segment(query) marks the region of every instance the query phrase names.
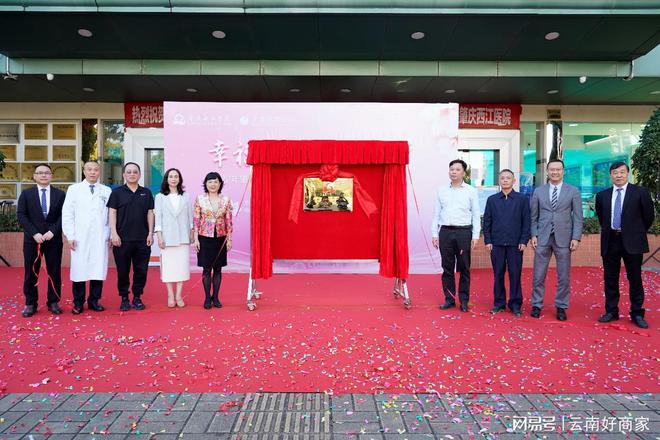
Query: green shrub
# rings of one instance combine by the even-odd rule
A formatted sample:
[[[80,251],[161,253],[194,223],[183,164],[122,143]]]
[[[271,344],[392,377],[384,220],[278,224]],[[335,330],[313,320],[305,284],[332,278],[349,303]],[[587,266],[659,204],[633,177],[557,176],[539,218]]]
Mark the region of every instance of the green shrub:
[[[18,221],[16,213],[11,211],[9,212],[0,212],[0,232],[21,232],[22,229]]]
[[[583,224],[582,233],[586,235],[593,234],[600,234],[601,228],[597,217],[592,217],[590,218],[585,218]]]

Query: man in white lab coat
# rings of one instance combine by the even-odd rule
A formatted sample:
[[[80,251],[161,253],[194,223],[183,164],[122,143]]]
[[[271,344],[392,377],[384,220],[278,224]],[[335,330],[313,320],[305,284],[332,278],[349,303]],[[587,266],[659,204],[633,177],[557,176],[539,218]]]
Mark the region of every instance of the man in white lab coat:
[[[72,185],[68,188],[63,208],[62,219],[62,228],[71,252],[71,258],[70,277],[72,281],[73,298],[74,305],[71,313],[76,314],[82,313],[86,295],[86,280],[90,285],[89,296],[87,300],[88,308],[95,311],[103,311],[104,307],[99,302],[102,292],[103,283],[107,274],[110,231],[108,220],[108,209],[106,205],[111,192],[110,188],[98,182],[101,172],[100,164],[95,161],[89,161],[84,164],[83,171],[85,178],[82,182]]]

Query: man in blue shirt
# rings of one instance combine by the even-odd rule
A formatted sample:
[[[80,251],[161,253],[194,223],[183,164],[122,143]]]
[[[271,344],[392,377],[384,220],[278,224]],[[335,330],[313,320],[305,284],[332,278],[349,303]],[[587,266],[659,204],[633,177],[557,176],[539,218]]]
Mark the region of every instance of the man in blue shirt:
[[[511,312],[516,316],[521,316],[522,297],[521,280],[523,253],[530,238],[530,207],[528,198],[512,189],[516,180],[513,172],[507,168],[498,173],[501,192],[488,197],[483,219],[483,229],[486,246],[490,253],[494,276],[494,306],[490,313],[494,314],[505,310],[507,304],[504,277],[508,267],[510,291],[508,305]]]

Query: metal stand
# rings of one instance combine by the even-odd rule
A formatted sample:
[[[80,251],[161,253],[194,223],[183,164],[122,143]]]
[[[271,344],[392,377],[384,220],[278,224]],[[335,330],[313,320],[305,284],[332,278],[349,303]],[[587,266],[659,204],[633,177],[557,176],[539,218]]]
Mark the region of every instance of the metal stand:
[[[394,288],[393,293],[395,298],[403,297],[403,304],[406,310],[411,309],[412,305],[408,292],[406,280],[404,280],[399,278],[395,278],[394,284]]]
[[[256,280],[252,278],[252,272],[250,268],[247,296],[247,307],[249,311],[253,311],[257,308],[257,304],[253,300],[257,300],[261,298],[262,293],[257,290]]]

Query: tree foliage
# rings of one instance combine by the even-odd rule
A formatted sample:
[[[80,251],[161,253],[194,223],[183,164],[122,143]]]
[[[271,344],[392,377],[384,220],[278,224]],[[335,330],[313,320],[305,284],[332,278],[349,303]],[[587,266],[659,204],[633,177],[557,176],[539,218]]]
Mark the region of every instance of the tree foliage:
[[[660,210],[660,108],[657,108],[651,116],[641,134],[639,147],[635,150],[631,158],[631,167],[638,184],[647,188],[653,197],[655,205],[657,211]]]

